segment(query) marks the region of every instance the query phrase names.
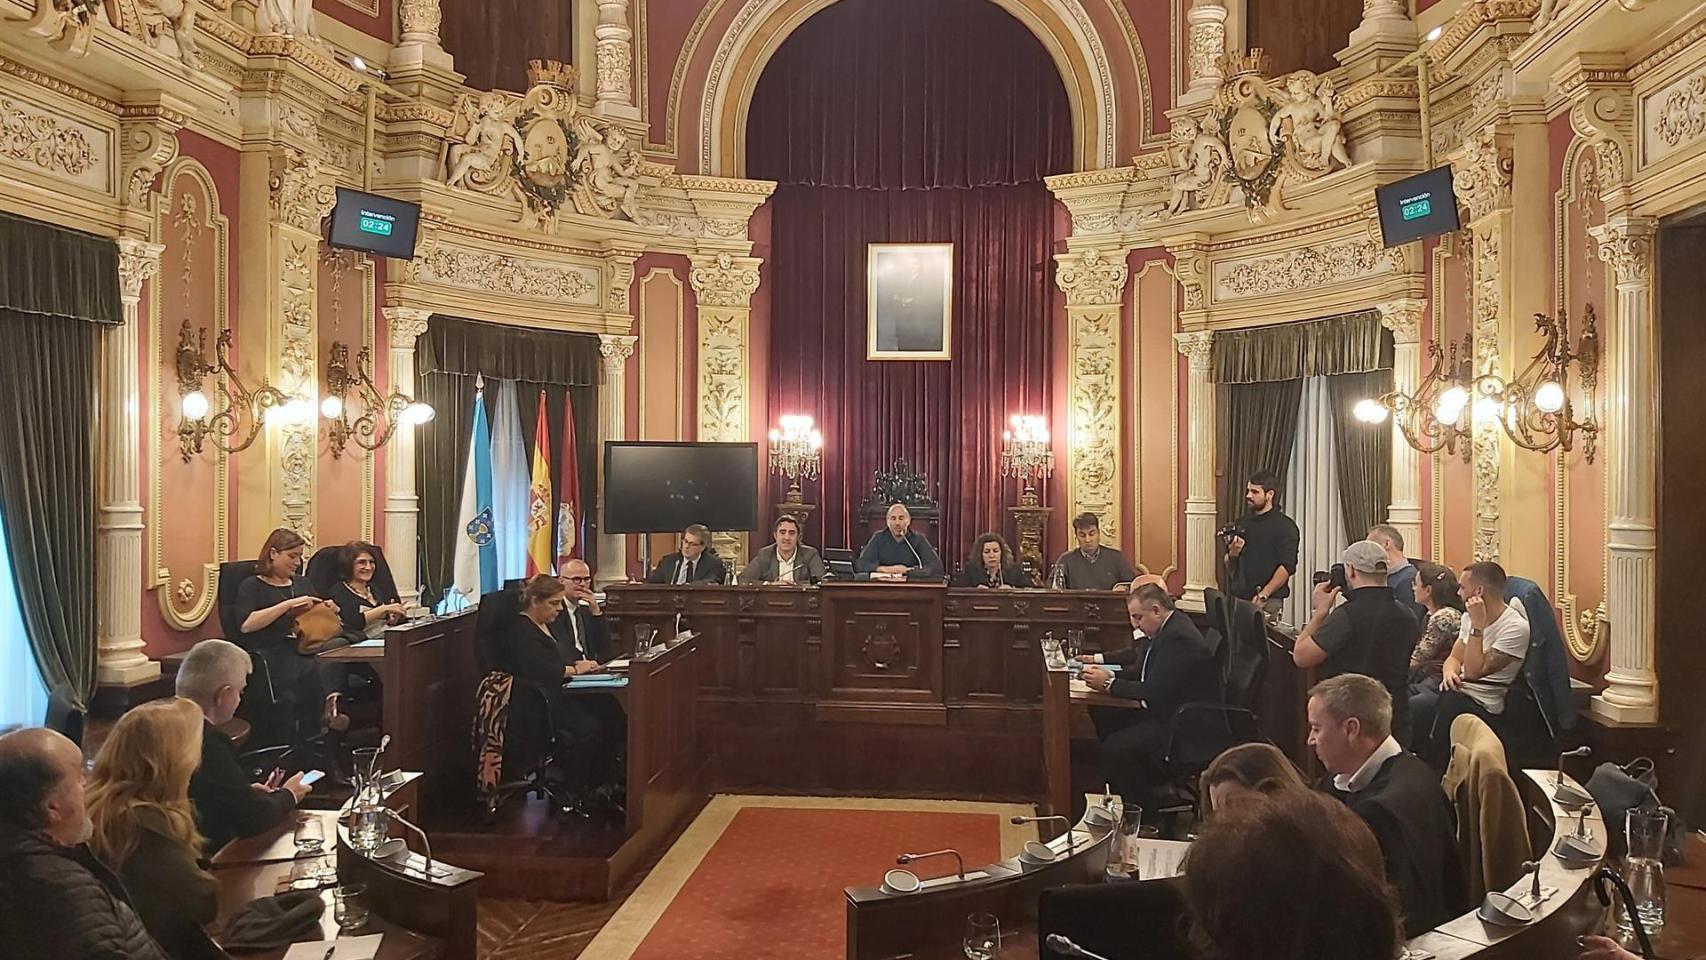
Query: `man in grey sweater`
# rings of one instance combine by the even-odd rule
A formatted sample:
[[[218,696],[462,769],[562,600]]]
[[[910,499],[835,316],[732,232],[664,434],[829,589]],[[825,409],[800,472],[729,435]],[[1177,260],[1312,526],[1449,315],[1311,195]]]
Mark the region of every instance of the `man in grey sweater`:
[[[1128,584],[1138,576],[1137,572],[1128,559],[1117,549],[1102,545],[1098,518],[1094,513],[1085,512],[1074,518],[1073,526],[1079,547],[1062,555],[1056,562],[1050,585],[1056,588],[1090,590],[1111,590],[1117,585]]]

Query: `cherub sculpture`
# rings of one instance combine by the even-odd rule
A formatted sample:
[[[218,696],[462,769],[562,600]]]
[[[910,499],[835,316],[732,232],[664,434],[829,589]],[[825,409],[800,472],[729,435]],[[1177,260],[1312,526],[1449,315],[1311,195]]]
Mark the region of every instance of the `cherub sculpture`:
[[[1220,139],[1204,129],[1196,118],[1184,117],[1177,121],[1172,128],[1173,173],[1171,180],[1171,197],[1166,211],[1171,215],[1178,215],[1188,208],[1193,194],[1208,189],[1225,168],[1229,159],[1225,146]]]
[[[519,157],[523,152],[522,142],[510,116],[512,106],[501,93],[487,92],[475,97],[465,97],[460,105],[467,124],[466,143],[451,144],[447,153],[448,172],[446,182],[448,186],[470,188],[470,178],[489,181],[501,158],[504,145],[508,143]]]
[[[1287,79],[1285,97],[1270,120],[1269,135],[1278,144],[1286,122],[1290,122],[1291,140],[1297,159],[1305,166],[1315,170],[1330,170],[1335,162],[1346,167],[1351,165],[1342,131],[1342,122],[1336,102],[1335,92],[1330,79],[1322,78],[1312,87],[1312,78],[1307,73],[1296,73]]]
[[[591,116],[582,116],[575,124],[578,146],[570,167],[579,183],[587,187],[600,210],[607,212],[619,211],[631,221],[640,222],[638,204],[640,153],[630,144],[626,131],[614,124],[601,124]]]

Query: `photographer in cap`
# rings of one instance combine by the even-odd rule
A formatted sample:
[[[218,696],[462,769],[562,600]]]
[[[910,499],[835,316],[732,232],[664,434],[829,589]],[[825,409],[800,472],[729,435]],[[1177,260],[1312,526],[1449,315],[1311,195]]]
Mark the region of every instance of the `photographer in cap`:
[[[1236,597],[1250,601],[1269,615],[1278,613],[1280,602],[1290,596],[1290,579],[1296,572],[1300,534],[1296,523],[1277,506],[1278,482],[1274,472],[1263,470],[1253,474],[1248,478],[1245,497],[1249,510],[1239,521],[1227,525],[1220,533],[1226,547],[1225,560],[1229,576],[1227,591]]]
[[[1387,553],[1381,545],[1364,539],[1348,546],[1333,571],[1315,573],[1311,619],[1299,635],[1293,651],[1293,660],[1300,668],[1314,668],[1316,682],[1348,672],[1372,677],[1386,688],[1393,701],[1392,734],[1399,744],[1409,743],[1408,661],[1421,629],[1411,612],[1398,604],[1387,584]],[[1335,607],[1341,594],[1346,602]]]

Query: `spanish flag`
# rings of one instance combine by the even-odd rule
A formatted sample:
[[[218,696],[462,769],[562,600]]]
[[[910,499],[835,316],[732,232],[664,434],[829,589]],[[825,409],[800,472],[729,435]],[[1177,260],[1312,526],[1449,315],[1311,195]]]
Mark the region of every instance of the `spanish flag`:
[[[528,540],[526,574],[529,578],[552,571],[553,537],[553,509],[554,503],[549,456],[549,438],[545,391],[540,391],[534,453],[532,460],[528,515]]]

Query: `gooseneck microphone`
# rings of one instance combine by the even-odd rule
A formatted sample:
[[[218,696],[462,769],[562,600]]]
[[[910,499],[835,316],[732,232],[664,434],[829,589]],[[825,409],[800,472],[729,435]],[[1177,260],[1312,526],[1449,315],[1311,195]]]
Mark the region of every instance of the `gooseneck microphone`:
[[[1060,816],[1027,817],[1021,816],[1010,817],[1010,823],[1014,825],[1021,825],[1027,823],[1053,822],[1057,821],[1064,825],[1068,843],[1069,855],[1075,848],[1075,839],[1071,821],[1066,817]]]
[[[955,859],[957,866],[957,875],[960,880],[966,879],[966,874],[962,855],[957,850],[951,848],[921,853],[904,853],[896,856],[896,863],[900,865],[909,864],[917,860],[942,856],[951,856]]]
[[[1087,960],[1108,960],[1108,958],[1093,952],[1086,950],[1064,935],[1058,934],[1048,934],[1045,939],[1046,945],[1054,952],[1065,956],[1083,958]]]
[[[424,830],[403,817],[395,810],[388,807],[384,810],[390,818],[413,832],[420,837],[423,845],[426,864],[426,877],[431,880],[433,859],[429,840]]]

